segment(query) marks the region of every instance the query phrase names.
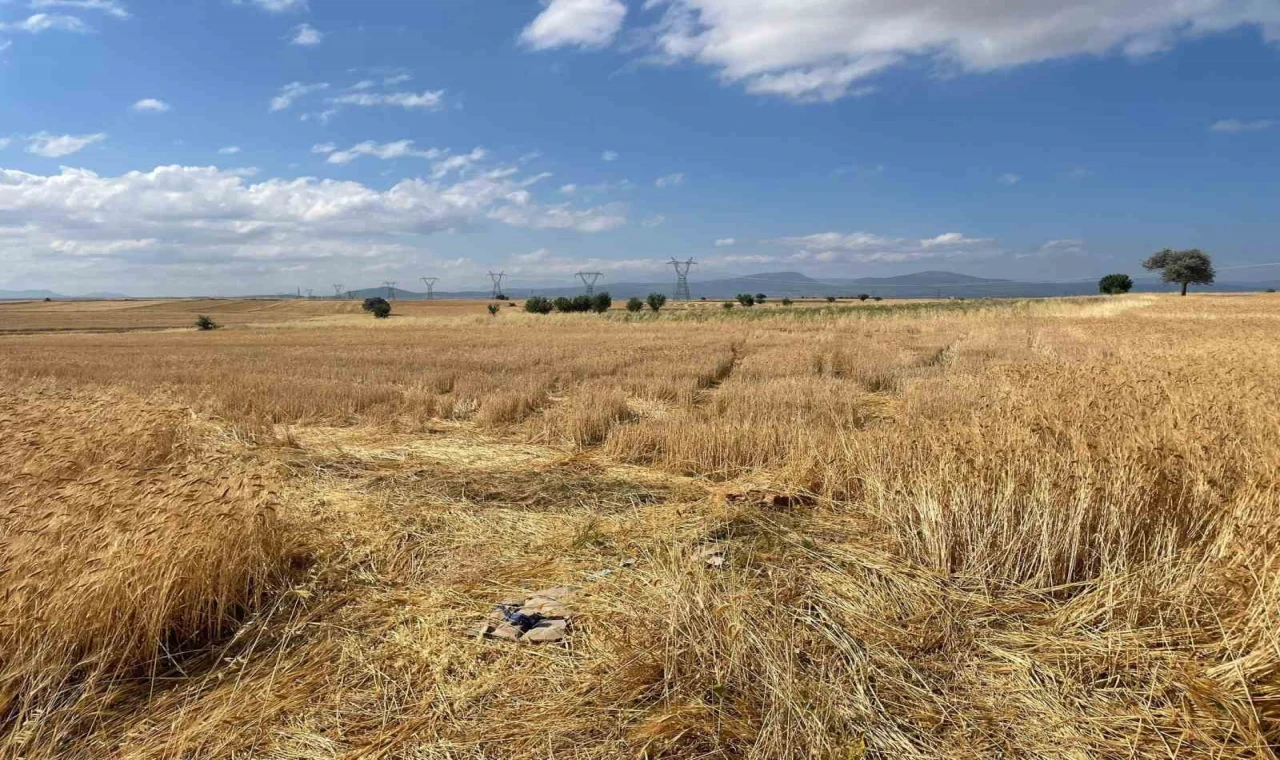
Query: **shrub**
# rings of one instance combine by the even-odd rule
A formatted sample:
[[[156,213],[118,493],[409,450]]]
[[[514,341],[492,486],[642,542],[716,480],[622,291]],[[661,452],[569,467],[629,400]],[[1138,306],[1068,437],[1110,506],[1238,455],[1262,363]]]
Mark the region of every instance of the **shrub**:
[[[756,299],[752,294],[737,294],[737,300],[743,307],[750,307],[755,305]]]
[[[203,331],[207,331],[216,329],[220,326],[210,317],[205,315],[199,315],[195,323],[196,329]]]
[[[632,297],[627,301],[626,306],[627,310],[632,313],[640,312],[645,307],[645,302],[638,297]]]
[[[613,300],[611,296],[608,292],[602,292],[594,295],[591,299],[591,304],[590,309],[597,313],[602,314],[608,311],[612,306]]]
[[[487,306],[488,313],[492,316],[496,316],[500,310],[500,306],[496,303],[492,303]]]
[[[667,300],[666,295],[657,292],[648,294],[646,301],[652,311],[657,312],[664,306]]]
[[[572,301],[571,311],[576,312],[586,312],[591,310],[593,299],[591,296],[584,295],[580,295],[573,298]]]
[[[530,296],[524,303],[525,312],[539,314],[547,314],[551,312],[554,307],[551,300],[542,296]]]
[[[829,303],[833,303],[836,301],[836,297],[832,296],[827,296],[825,300]]]
[[[391,313],[391,305],[387,300],[381,297],[371,297],[365,299],[362,305],[362,309],[366,312],[372,313],[375,318],[384,319],[389,317]]]
[[[878,302],[882,301],[884,299],[881,297],[877,296],[872,299],[873,301]]]
[[[1275,293],[1277,292],[1275,288],[1269,288],[1264,292],[1271,293]]]
[[[781,301],[782,306],[791,306],[793,303],[792,299],[784,297]]]
[[[857,296],[858,301],[865,301],[869,299],[870,298],[869,294],[863,293],[862,293]]]
[[[754,297],[756,303],[762,304],[766,303],[767,295],[763,293],[757,293]]]
[[[726,310],[730,310],[734,308],[735,304],[727,301],[722,304],[722,308]]]
[[[556,311],[563,313],[567,313],[572,311],[572,303],[571,299],[561,296],[563,297],[558,297],[553,301],[553,305]]]
[[[494,296],[495,299],[501,301],[508,301],[510,297],[504,294],[500,293]]]
[[[1110,295],[1126,293],[1132,289],[1134,283],[1129,275],[1117,273],[1107,275],[1101,278],[1099,282],[1099,292]]]

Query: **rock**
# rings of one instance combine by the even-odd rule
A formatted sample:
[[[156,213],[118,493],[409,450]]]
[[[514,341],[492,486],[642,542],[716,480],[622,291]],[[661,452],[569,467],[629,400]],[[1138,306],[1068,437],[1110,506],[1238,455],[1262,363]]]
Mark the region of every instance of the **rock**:
[[[542,597],[536,597],[525,604],[519,611],[527,615],[538,614],[545,618],[566,617],[570,614],[566,606],[559,601]]]
[[[542,597],[558,600],[566,603],[570,601],[574,594],[574,589],[566,586],[545,589],[533,592],[530,596],[530,599]]]
[[[633,558],[628,558],[620,561],[620,567],[625,568],[630,568],[636,566],[636,560]]]
[[[567,635],[567,620],[545,620],[524,634],[522,641],[533,643],[546,643],[561,640]]]
[[[498,626],[487,635],[493,638],[514,641],[520,640],[522,633],[520,629],[508,623],[505,623]]]

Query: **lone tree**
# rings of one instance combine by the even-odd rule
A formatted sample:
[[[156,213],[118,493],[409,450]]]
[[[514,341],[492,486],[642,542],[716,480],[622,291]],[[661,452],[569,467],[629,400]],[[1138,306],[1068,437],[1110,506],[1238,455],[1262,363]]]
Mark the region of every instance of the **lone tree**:
[[[656,313],[665,305],[667,298],[664,294],[655,292],[649,294],[646,299],[646,301],[651,310]]]
[[[1127,293],[1132,289],[1133,285],[1132,279],[1129,275],[1120,273],[1105,275],[1099,282],[1099,291],[1104,294],[1111,295]]]
[[[751,307],[755,305],[756,299],[754,295],[744,293],[736,295],[737,300],[743,307]]]
[[[1181,285],[1181,295],[1185,296],[1189,284],[1209,285],[1213,283],[1216,275],[1210,256],[1198,249],[1175,251],[1167,248],[1149,257],[1141,264],[1146,270],[1162,270],[1162,280],[1167,283],[1177,283]]]
[[[199,315],[195,323],[196,328],[201,331],[207,331],[216,329],[220,326],[210,317],[205,315]]]
[[[388,318],[391,313],[391,305],[387,300],[381,297],[371,297],[365,299],[362,305],[362,309],[367,312],[372,313],[375,318],[382,319]]]
[[[645,307],[645,302],[638,297],[632,296],[627,302],[626,307],[629,312],[633,313],[640,312]]]

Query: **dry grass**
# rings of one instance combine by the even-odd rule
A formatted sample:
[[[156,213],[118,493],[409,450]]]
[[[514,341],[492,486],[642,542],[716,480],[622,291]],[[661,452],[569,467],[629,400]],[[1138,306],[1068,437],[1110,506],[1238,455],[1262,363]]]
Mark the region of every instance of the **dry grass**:
[[[0,337],[0,433],[22,444],[2,449],[5,713],[0,754],[29,757],[558,757],[888,758],[1273,757],[1280,738],[1280,429],[1280,302],[1271,297],[1134,297],[1011,304],[887,305],[723,313],[696,304],[658,317],[418,314],[383,323],[330,313],[214,332]],[[514,593],[567,582],[582,587],[568,643],[537,648],[474,640],[464,630]]]

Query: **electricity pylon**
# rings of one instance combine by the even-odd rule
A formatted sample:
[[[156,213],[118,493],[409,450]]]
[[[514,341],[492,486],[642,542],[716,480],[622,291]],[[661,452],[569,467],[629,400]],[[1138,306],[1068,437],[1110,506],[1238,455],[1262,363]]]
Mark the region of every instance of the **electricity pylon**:
[[[395,300],[395,288],[397,283],[394,281],[384,281],[384,286],[386,286],[388,290],[388,300]]]
[[[435,283],[437,282],[439,278],[433,277],[422,277],[421,280],[426,285],[427,291],[427,300],[434,300],[433,288]]]
[[[672,258],[670,263],[675,269],[677,276],[675,291],[673,297],[674,300],[681,300],[688,301],[692,299],[687,279],[687,276],[690,269],[696,262],[691,258],[686,261],[682,262]]]
[[[340,300],[343,287],[343,285],[339,284],[334,284],[333,286],[335,293],[335,300]]]
[[[496,299],[502,295],[501,282],[505,276],[505,272],[494,273],[490,271],[488,275],[493,282],[492,297]]]
[[[602,273],[596,272],[580,272],[576,275],[583,280],[586,290],[586,295],[590,296],[594,294],[594,287],[596,283],[602,275]]]

